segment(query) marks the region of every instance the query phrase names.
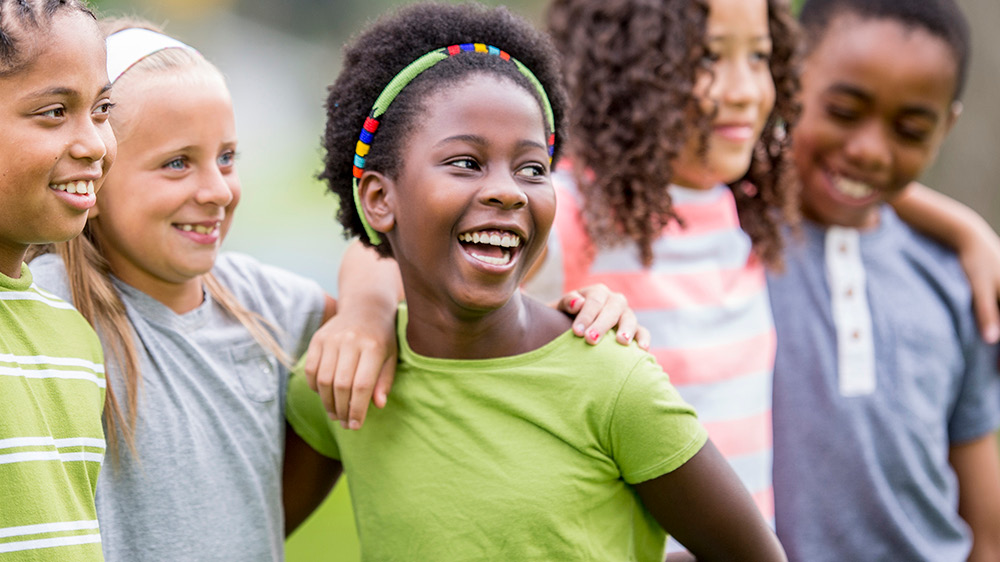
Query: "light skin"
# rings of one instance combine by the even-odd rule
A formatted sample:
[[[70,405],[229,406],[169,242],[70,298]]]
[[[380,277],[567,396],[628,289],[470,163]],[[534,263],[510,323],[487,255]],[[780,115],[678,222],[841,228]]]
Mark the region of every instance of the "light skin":
[[[537,349],[568,328],[568,318],[523,296],[518,289],[533,256],[542,250],[554,213],[554,199],[544,142],[545,130],[537,102],[529,93],[507,80],[490,75],[475,75],[434,94],[436,103],[425,107],[421,120],[403,148],[403,170],[396,179],[368,170],[362,178],[361,198],[370,223],[388,239],[400,268],[411,318],[406,335],[415,352],[435,357],[458,358],[500,357]],[[785,560],[783,551],[730,467],[710,443],[680,469],[636,486],[645,506],[667,531],[685,537],[700,560]],[[503,257],[499,252],[461,241],[466,233],[483,231],[517,233],[522,253],[511,252],[509,263],[494,263],[482,257]],[[683,518],[676,506],[685,505]]]
[[[870,229],[878,225],[878,205],[899,193],[930,164],[958,113],[953,101],[957,64],[946,42],[923,30],[907,28],[895,21],[864,19],[846,13],[833,20],[807,58],[802,84],[803,115],[793,135],[796,167],[803,183],[802,202],[804,215],[821,224]],[[959,512],[973,530],[974,544],[969,560],[997,560],[1000,546],[1000,454],[994,434],[966,443],[952,444],[949,459],[959,482]]]
[[[693,94],[699,99],[699,109],[706,115],[713,115],[704,156],[699,154],[700,140],[697,135],[689,139],[673,164],[673,182],[681,186],[697,189],[707,189],[740,179],[749,168],[753,149],[775,104],[775,89],[769,66],[771,47],[766,0],[712,0],[706,27],[706,45],[708,53],[696,81]]]
[[[53,17],[50,26],[37,36],[18,44],[30,58],[27,65],[0,80],[0,193],[6,203],[0,207],[0,273],[18,279],[28,245],[64,241],[80,233],[95,202],[95,196],[115,156],[116,144],[109,122],[110,98],[105,62],[104,44],[93,18],[81,12],[64,10]],[[83,188],[84,193],[69,193],[68,186]]]

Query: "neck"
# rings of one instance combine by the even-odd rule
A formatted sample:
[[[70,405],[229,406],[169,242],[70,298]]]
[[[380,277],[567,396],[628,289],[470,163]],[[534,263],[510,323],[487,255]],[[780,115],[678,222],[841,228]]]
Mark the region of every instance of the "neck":
[[[11,243],[4,241],[0,241],[0,272],[10,278],[15,279],[20,278],[21,270],[21,266],[27,252],[28,246],[23,244]]]
[[[171,283],[158,279],[136,278],[126,278],[119,276],[120,280],[166,306],[178,314],[183,314],[195,309],[204,302],[203,283],[202,276],[180,283]]]
[[[559,313],[522,296],[519,290],[503,307],[490,311],[460,311],[448,310],[429,301],[407,298],[408,318],[406,337],[411,349],[418,354],[430,357],[454,359],[484,359],[510,356],[528,352],[545,344],[567,327],[560,326],[557,317],[563,316]]]

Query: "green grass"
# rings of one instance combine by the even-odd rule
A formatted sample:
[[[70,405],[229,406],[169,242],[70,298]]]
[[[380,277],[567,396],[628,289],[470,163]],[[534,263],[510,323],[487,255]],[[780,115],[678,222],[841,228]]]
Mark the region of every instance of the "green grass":
[[[354,524],[346,480],[342,477],[331,494],[312,516],[290,536],[286,542],[286,562],[360,562],[360,551]]]

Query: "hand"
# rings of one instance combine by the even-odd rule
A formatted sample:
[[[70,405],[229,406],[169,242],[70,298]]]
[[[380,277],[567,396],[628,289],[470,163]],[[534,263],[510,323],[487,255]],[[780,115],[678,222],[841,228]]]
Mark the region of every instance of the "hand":
[[[634,313],[629,307],[623,294],[612,291],[604,284],[595,284],[566,294],[558,302],[556,308],[569,315],[576,315],[572,327],[574,333],[591,344],[596,344],[608,330],[617,327],[616,342],[627,346],[634,338],[640,348],[649,350],[650,335],[647,329],[640,326]]]
[[[1000,237],[985,224],[983,228],[977,229],[975,235],[967,237],[958,249],[958,255],[969,281],[973,296],[973,306],[982,337],[988,343],[997,343],[1000,339],[1000,310],[997,305],[1000,300]]]
[[[397,355],[394,315],[378,314],[376,310],[361,310],[354,314],[342,309],[339,313],[321,326],[314,335],[307,351],[305,371],[310,387],[319,394],[331,419],[339,420],[345,429],[361,429],[371,401],[379,408],[384,408],[394,379]]]

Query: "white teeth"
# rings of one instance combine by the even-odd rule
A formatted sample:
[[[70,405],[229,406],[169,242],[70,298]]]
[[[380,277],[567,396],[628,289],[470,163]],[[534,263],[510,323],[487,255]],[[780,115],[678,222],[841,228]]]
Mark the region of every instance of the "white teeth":
[[[459,241],[480,244],[485,244],[508,248],[520,246],[521,240],[517,234],[505,233],[502,236],[498,234],[489,234],[485,233],[459,234]]]
[[[204,234],[209,234],[216,230],[216,226],[193,225],[191,224],[183,224],[178,226],[178,228],[186,232],[190,232],[193,231],[197,233]]]
[[[480,255],[474,252],[470,252],[473,257],[480,261],[494,265],[505,265],[509,263],[511,256],[510,252],[506,250],[502,252],[502,257],[493,257]]]
[[[84,181],[71,182],[60,184],[50,184],[50,188],[72,194],[86,194],[93,195],[95,192],[93,181]]]
[[[865,183],[841,177],[838,177],[833,183],[836,190],[841,193],[850,197],[859,199],[871,196],[875,191],[872,187]]]

